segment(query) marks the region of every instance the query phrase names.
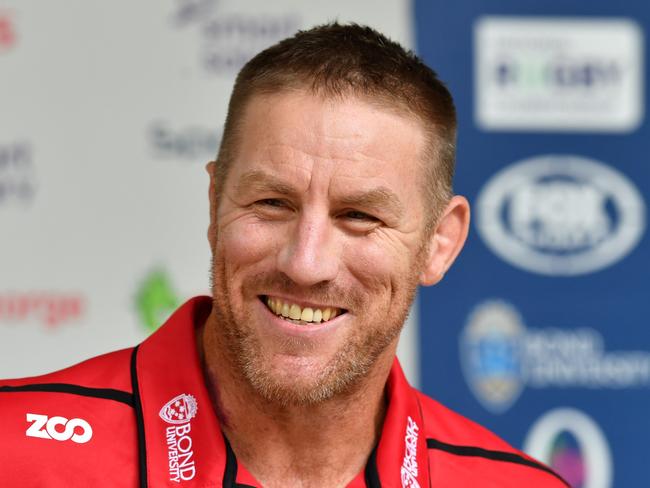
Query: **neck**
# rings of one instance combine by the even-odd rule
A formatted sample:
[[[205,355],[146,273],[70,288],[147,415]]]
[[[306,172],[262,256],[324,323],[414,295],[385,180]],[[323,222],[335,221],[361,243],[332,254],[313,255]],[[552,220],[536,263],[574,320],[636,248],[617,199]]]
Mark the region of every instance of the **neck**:
[[[225,351],[214,318],[211,314],[199,339],[199,351],[203,351],[208,387],[223,430],[240,462],[266,487],[345,487],[365,466],[368,458],[379,439],[386,408],[384,389],[394,355],[394,347],[389,349],[375,364],[370,373],[351,391],[316,404],[304,405],[281,405],[267,401],[254,390],[238,371]]]

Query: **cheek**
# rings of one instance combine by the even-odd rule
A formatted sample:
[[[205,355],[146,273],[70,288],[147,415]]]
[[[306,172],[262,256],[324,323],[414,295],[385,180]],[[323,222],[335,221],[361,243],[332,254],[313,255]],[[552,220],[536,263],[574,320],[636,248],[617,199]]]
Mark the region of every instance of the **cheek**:
[[[265,260],[272,261],[277,245],[277,233],[267,225],[263,225],[250,219],[243,219],[232,223],[220,229],[217,235],[217,252],[233,270]]]
[[[361,242],[348,243],[344,248],[343,258],[349,271],[371,294],[386,293],[392,296],[403,281],[409,279],[411,268],[409,259],[411,251],[405,248],[400,249],[380,239],[367,238]]]

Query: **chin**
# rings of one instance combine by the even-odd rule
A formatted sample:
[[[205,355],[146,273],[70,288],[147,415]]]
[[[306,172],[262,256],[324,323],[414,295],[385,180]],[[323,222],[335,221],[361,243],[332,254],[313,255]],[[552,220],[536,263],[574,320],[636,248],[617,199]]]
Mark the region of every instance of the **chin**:
[[[249,362],[244,369],[245,377],[258,395],[268,402],[282,406],[315,406],[340,395],[346,395],[355,390],[372,365],[371,361],[358,361],[340,354],[328,360],[321,358],[305,356],[293,356],[283,355],[275,358],[270,365],[268,361]]]

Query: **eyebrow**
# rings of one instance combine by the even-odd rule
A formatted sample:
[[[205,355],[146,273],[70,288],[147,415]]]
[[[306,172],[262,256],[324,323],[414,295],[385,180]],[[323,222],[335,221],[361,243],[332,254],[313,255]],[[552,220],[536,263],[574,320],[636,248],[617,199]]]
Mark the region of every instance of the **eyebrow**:
[[[343,196],[339,200],[342,204],[356,207],[372,209],[378,209],[389,212],[396,218],[399,219],[403,216],[404,211],[403,206],[395,193],[385,187],[378,187],[368,191],[363,191]]]
[[[294,195],[298,193],[294,187],[283,182],[277,178],[263,171],[258,170],[254,170],[245,173],[241,176],[235,187],[237,194],[254,191],[270,191],[285,195]]]
[[[336,200],[341,205],[356,207],[363,209],[377,209],[391,213],[395,218],[400,219],[404,213],[404,208],[400,200],[394,192],[384,186],[380,186],[367,191],[361,191],[345,195]],[[267,192],[269,191],[283,195],[295,196],[299,193],[293,186],[285,183],[276,177],[260,170],[253,170],[243,174],[235,186],[235,190],[238,194],[254,192]]]

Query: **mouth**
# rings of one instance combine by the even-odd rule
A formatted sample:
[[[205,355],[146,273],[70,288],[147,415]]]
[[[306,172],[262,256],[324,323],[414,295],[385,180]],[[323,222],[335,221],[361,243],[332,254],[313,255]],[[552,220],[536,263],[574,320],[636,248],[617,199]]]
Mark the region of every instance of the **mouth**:
[[[298,325],[303,325],[318,324],[330,321],[339,316],[348,312],[344,309],[331,306],[324,306],[301,304],[277,297],[269,296],[260,296],[259,298],[271,312],[288,322]]]

